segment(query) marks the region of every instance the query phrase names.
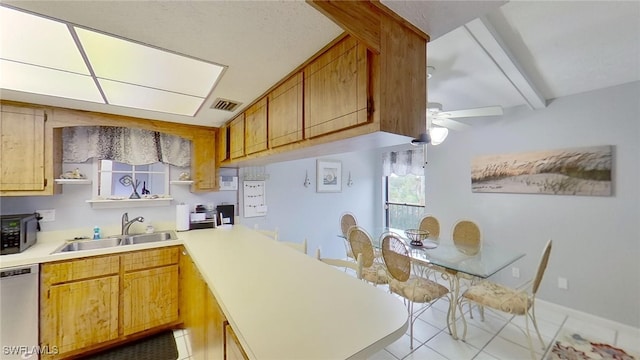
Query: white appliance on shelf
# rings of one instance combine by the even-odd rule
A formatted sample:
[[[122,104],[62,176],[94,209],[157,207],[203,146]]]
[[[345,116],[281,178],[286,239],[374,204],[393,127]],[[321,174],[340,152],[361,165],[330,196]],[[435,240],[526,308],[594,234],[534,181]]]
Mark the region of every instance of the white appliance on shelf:
[[[238,189],[238,177],[236,176],[220,176],[219,182],[220,186],[220,191],[237,191]]]

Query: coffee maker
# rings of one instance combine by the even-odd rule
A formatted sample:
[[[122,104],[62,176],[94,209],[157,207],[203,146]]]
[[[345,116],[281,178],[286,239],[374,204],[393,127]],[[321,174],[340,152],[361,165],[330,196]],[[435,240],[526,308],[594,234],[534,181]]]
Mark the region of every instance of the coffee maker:
[[[219,221],[220,226],[221,225],[234,224],[235,213],[235,209],[234,205],[218,205],[216,209],[217,209],[218,217],[223,221]]]

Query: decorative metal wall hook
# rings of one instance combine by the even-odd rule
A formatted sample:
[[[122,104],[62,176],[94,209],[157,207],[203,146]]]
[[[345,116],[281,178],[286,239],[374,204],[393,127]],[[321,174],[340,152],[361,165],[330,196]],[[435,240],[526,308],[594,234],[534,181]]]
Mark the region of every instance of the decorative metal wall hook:
[[[351,176],[351,172],[349,171],[347,183],[347,186],[350,187],[354,184],[353,183]]]
[[[305,177],[304,184],[302,184],[306,187],[309,187],[311,183],[309,178],[308,175],[308,171],[305,171]]]

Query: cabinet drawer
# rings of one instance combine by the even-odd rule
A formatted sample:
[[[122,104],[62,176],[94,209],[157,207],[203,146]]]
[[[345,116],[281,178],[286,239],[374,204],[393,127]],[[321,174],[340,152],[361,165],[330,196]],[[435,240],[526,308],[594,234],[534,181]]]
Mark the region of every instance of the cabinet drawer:
[[[119,274],[120,257],[116,255],[100,256],[76,259],[67,261],[52,263],[47,263],[42,266],[42,282],[46,284],[53,284],[72,281],[89,278],[115,274]]]
[[[178,247],[171,247],[169,248],[163,248],[139,251],[126,254],[123,257],[124,271],[127,272],[149,268],[173,264],[177,264],[179,260],[179,251]]]

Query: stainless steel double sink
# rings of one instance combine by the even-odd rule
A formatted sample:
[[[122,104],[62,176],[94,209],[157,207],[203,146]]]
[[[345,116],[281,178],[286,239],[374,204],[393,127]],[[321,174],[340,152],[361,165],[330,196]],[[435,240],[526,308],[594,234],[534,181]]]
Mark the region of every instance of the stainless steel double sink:
[[[78,240],[68,242],[53,252],[55,253],[100,249],[121,246],[156,242],[170,240],[176,240],[177,237],[174,231],[161,231],[159,232],[141,234],[119,235],[97,240]]]

